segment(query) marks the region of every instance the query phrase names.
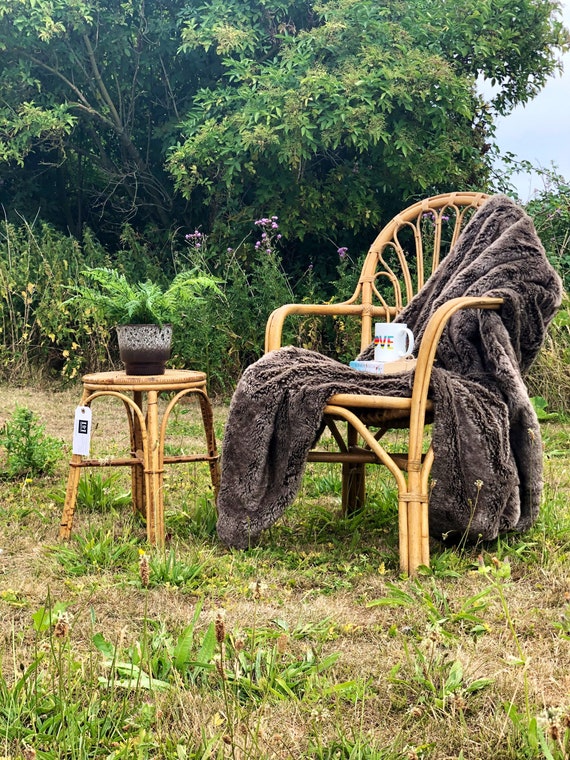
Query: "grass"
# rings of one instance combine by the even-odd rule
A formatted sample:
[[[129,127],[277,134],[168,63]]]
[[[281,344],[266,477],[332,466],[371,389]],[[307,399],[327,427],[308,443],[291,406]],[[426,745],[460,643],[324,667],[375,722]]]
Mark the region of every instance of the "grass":
[[[144,525],[128,506],[129,477],[125,469],[85,471],[71,540],[63,545],[57,539],[77,390],[54,393],[6,387],[0,402],[0,418],[8,419],[18,404],[36,411],[49,434],[64,441],[65,452],[52,476],[0,481],[0,757],[120,760],[268,759],[361,760],[570,758],[570,445],[570,422],[560,415],[544,418],[545,472],[544,502],[538,523],[527,533],[459,551],[432,545],[432,566],[409,580],[398,575],[395,488],[379,468],[370,468],[368,505],[361,512],[341,519],[339,471],[326,465],[309,465],[299,498],[257,548],[247,552],[228,551],[217,542],[207,464],[167,466],[165,481],[167,546],[163,553],[146,545]],[[94,405],[95,449],[116,454],[127,444],[113,405],[102,399]],[[190,403],[173,421],[169,445],[178,451],[203,446],[197,412]],[[214,413],[220,438],[227,409],[217,405]]]

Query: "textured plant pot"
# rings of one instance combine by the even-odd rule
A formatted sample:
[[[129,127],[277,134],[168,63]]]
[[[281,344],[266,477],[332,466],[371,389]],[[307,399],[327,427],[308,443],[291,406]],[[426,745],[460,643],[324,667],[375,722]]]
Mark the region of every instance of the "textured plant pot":
[[[161,326],[150,324],[141,325],[134,324],[116,326],[120,357],[125,366],[126,375],[164,375],[166,363],[171,354],[172,325]]]

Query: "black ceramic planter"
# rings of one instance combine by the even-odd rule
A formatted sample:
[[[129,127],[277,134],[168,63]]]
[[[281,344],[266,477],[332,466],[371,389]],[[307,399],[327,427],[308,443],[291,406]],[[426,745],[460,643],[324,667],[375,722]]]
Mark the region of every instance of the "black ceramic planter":
[[[141,325],[134,324],[116,326],[120,357],[125,366],[125,370],[128,375],[164,375],[166,362],[171,355],[172,325],[161,326],[150,324]]]

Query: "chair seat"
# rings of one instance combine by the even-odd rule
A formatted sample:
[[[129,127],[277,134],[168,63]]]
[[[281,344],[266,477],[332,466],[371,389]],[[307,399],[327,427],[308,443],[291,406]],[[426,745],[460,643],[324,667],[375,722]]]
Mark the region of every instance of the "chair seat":
[[[325,415],[340,420],[340,415],[327,411],[331,407],[342,407],[351,411],[361,420],[364,425],[374,427],[383,427],[389,424],[392,428],[403,427],[408,427],[412,402],[411,398],[399,398],[384,396],[370,396],[354,394],[336,394],[329,399],[328,404],[324,411]],[[433,420],[433,403],[428,399],[426,405],[426,424],[430,424]]]

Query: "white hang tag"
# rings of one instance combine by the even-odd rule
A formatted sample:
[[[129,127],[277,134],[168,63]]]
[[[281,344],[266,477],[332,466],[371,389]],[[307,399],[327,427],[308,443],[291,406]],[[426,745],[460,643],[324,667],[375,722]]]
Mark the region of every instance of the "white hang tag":
[[[73,438],[72,453],[87,456],[89,455],[90,450],[91,425],[92,413],[90,407],[84,406],[77,406],[75,413],[75,417]]]

